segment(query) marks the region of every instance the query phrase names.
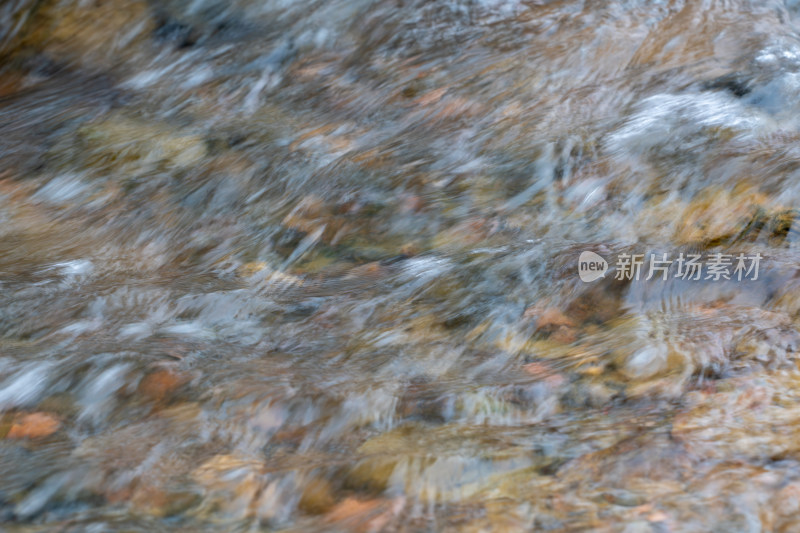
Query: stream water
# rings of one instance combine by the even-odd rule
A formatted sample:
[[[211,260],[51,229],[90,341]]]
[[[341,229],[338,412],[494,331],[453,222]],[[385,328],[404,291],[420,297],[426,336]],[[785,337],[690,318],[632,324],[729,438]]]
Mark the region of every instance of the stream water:
[[[0,517],[7,531],[326,531],[800,532],[800,237],[800,2],[769,0],[4,0],[0,5]],[[579,277],[579,256],[592,259],[591,282]],[[687,276],[685,258],[703,268]]]

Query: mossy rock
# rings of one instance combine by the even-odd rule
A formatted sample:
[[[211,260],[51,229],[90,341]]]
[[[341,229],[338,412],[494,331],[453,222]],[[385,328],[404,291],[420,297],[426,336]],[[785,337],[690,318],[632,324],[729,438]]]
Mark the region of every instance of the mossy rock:
[[[207,148],[203,137],[193,132],[184,131],[166,124],[129,118],[121,114],[107,116],[104,120],[85,125],[78,132],[90,163],[96,163],[111,170],[123,170],[135,173],[142,172],[152,167],[183,168],[197,164],[207,156]]]

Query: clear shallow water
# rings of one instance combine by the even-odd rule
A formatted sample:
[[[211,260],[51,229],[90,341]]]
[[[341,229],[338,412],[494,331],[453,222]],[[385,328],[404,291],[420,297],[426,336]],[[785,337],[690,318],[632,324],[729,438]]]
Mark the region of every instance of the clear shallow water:
[[[520,531],[793,531],[800,503],[798,420],[797,158],[800,55],[795,5],[778,2],[161,2],[21,2],[0,6],[0,221],[0,465],[0,514],[9,530]],[[579,281],[576,260],[587,249],[611,261],[620,253],[762,254],[757,281],[616,280]]]

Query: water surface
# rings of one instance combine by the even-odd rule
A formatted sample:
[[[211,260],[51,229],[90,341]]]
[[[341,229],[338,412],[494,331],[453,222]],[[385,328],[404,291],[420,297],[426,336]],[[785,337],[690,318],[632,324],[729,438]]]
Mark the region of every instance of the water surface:
[[[793,1],[546,1],[484,0],[422,1],[10,0],[0,8],[0,517],[10,531],[793,531],[800,528],[800,371],[797,205],[800,198],[800,5]],[[761,254],[758,279],[642,279],[617,279],[616,258],[623,254]],[[605,277],[587,284],[578,278],[578,256],[589,249],[612,264]]]

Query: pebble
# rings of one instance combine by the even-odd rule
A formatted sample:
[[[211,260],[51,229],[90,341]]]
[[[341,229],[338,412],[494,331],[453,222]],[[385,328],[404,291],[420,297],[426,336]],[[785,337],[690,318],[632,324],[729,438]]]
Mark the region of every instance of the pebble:
[[[10,439],[18,439],[29,438],[33,439],[45,437],[53,434],[60,428],[61,424],[58,418],[50,414],[41,412],[35,412],[29,414],[19,415],[16,417],[6,437]]]

